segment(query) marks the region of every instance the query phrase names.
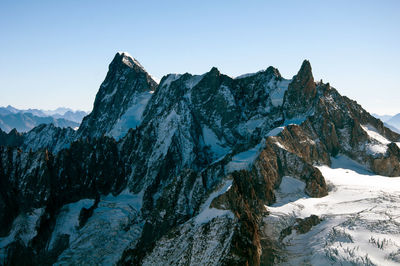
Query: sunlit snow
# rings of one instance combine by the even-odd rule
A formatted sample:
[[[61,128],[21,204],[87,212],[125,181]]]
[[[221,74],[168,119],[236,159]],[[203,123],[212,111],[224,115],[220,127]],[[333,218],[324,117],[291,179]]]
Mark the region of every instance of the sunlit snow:
[[[384,154],[387,150],[387,145],[391,142],[388,140],[377,132],[377,131],[373,126],[369,125],[361,125],[362,128],[368,135],[373,141],[372,143],[368,143],[366,147],[368,153],[373,155],[378,154]]]
[[[271,225],[266,227],[265,231],[274,232],[278,228],[283,229],[297,217],[304,218],[314,214],[324,219],[319,225],[315,226],[307,234],[298,234],[294,232],[282,240],[286,245],[286,249],[288,253],[287,261],[282,265],[300,265],[304,264],[319,265],[364,265],[369,263],[379,265],[398,265],[400,261],[400,177],[392,178],[372,174],[362,166],[343,156],[332,158],[332,167],[324,166],[318,167],[324,176],[330,188],[329,195],[322,198],[310,198],[303,193],[304,183],[289,177],[284,177],[281,185],[276,194],[278,201],[272,206],[267,207],[271,215],[264,218],[266,223]]]
[[[210,205],[213,200],[213,199],[226,192],[229,190],[232,184],[232,180],[227,180],[221,185],[220,189],[219,189],[211,194],[206,201],[201,207],[200,209],[201,209],[200,213],[194,218],[194,220],[197,224],[201,224],[209,222],[211,220],[216,217],[221,216],[227,215],[233,218],[233,213],[229,210],[223,210],[214,208],[210,208]]]

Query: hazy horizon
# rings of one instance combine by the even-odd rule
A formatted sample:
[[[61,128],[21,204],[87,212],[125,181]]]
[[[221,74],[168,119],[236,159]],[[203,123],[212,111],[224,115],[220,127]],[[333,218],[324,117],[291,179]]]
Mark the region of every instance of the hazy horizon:
[[[109,64],[117,51],[126,51],[136,58],[152,76],[160,79],[168,73],[184,73],[203,74],[215,66],[225,75],[234,76],[254,72],[273,66],[279,69],[283,77],[290,78],[297,73],[303,60],[310,59],[315,79],[328,82],[342,94],[358,102],[370,113],[393,115],[400,112],[396,98],[399,88],[397,79],[400,75],[400,54],[398,50],[400,43],[399,24],[400,1],[362,1],[329,3],[314,1],[301,2],[289,1],[248,3],[244,1],[235,2],[221,1],[217,3],[207,1],[197,4],[180,1],[167,2],[151,1],[145,3],[122,1],[111,3],[106,1],[68,2],[58,2],[44,1],[39,4],[27,1],[3,1],[0,5],[0,33],[4,41],[0,45],[0,94],[0,106],[11,105],[19,109],[55,109],[59,107],[90,111],[100,84],[104,80]]]

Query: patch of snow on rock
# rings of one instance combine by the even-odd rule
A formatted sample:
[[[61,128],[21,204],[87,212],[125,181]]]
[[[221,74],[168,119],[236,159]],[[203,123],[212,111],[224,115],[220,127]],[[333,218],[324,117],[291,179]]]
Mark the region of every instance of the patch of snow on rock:
[[[364,125],[366,126],[361,125],[361,126],[366,133],[373,139],[385,145],[390,143],[390,141],[388,140],[377,132],[377,131],[374,127],[369,125]]]
[[[270,95],[271,99],[271,102],[274,107],[282,106],[285,92],[287,91],[289,83],[292,81],[290,80],[283,79],[277,83],[276,89],[272,90]]]
[[[279,127],[275,128],[269,131],[266,135],[266,137],[272,136],[276,136],[281,132],[283,131],[284,127]]]
[[[133,64],[135,64],[141,68],[144,69],[142,65],[132,56],[129,53],[125,52],[119,52],[117,53],[123,57],[122,60],[123,63],[130,67],[133,67]]]
[[[3,262],[5,257],[7,254],[7,248],[6,250],[7,245],[18,239],[20,239],[27,246],[29,242],[37,233],[36,229],[38,225],[39,219],[44,212],[44,208],[40,208],[38,209],[34,209],[32,212],[20,214],[13,222],[12,227],[8,236],[0,238],[0,261]]]
[[[361,125],[362,128],[374,142],[366,144],[367,152],[369,154],[375,155],[378,154],[382,154],[386,153],[388,147],[386,146],[391,142],[388,140],[377,132],[377,131],[374,127],[369,125],[364,125],[366,126]]]
[[[181,77],[183,75],[179,74],[168,74],[167,76],[160,85],[163,87],[169,87],[171,83],[175,81]]]
[[[94,203],[94,199],[84,199],[77,202],[64,205],[61,209],[56,221],[56,224],[53,231],[51,239],[49,243],[49,249],[52,249],[55,242],[56,242],[57,238],[64,234],[69,235],[69,241],[72,242],[77,238],[79,227],[79,216],[82,209],[83,208],[89,209]]]
[[[225,169],[226,174],[230,173],[234,171],[240,171],[238,170],[248,169],[253,165],[254,161],[257,157],[259,154],[262,147],[261,143],[250,149],[249,150],[239,153],[232,157],[232,161],[228,163]]]
[[[134,245],[138,240],[141,234],[143,227],[143,223],[140,219],[140,211],[142,204],[144,190],[138,194],[132,194],[127,190],[116,196],[110,195],[102,197],[98,205],[94,210],[93,214],[88,220],[84,227],[79,230],[76,238],[69,246],[59,257],[55,265],[115,265],[121,257],[124,250],[130,245]]]
[[[130,128],[135,128],[141,124],[142,120],[142,116],[145,109],[152,95],[152,92],[145,92],[138,95],[135,99],[135,101],[117,121],[113,128],[110,132],[109,135],[113,136],[114,138],[118,139],[124,136],[128,132]]]
[[[205,76],[203,75],[195,75],[193,76],[189,79],[187,80],[185,84],[187,88],[191,89],[197,85],[202,79]]]
[[[224,147],[223,143],[222,143],[212,130],[206,126],[204,126],[203,129],[203,134],[204,144],[211,147],[210,148],[211,150],[214,155],[214,159],[218,159],[226,155],[230,150],[228,147]]]
[[[231,216],[232,219],[234,217],[233,213],[229,210],[222,210],[214,208],[210,208],[210,205],[213,200],[213,199],[226,192],[229,190],[232,184],[232,180],[226,180],[221,186],[218,190],[213,192],[207,199],[205,203],[201,206],[201,210],[199,214],[194,218],[195,223],[198,224],[203,224],[208,222],[212,220],[213,218],[226,215]]]

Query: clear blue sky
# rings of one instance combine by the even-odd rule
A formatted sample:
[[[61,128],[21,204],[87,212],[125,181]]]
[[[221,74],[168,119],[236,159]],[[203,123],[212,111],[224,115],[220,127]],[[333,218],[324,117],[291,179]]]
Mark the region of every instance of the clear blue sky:
[[[51,109],[62,106],[78,109],[91,110],[95,95],[106,74],[108,65],[117,51],[127,51],[140,61],[150,74],[159,78],[168,73],[204,73],[215,65],[222,72],[232,76],[264,69],[271,65],[277,67],[285,78],[289,78],[296,74],[303,59],[310,59],[315,78],[328,81],[343,94],[361,103],[368,111],[391,114],[400,112],[400,1],[185,1],[15,1],[1,0],[0,8],[0,106],[11,105],[20,108],[36,108]]]

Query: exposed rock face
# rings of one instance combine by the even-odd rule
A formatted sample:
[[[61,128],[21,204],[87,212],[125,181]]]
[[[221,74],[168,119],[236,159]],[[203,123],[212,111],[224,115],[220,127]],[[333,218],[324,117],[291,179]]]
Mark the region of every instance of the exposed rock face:
[[[22,134],[17,132],[18,131],[14,129],[12,130],[8,133],[5,132],[0,129],[0,145],[3,146],[19,146],[22,144],[23,140]]]
[[[400,174],[400,151],[399,146],[392,142],[392,143],[388,144],[387,156],[386,157],[373,159],[371,165],[372,163],[371,168],[373,171],[382,175],[389,176],[399,176]]]
[[[292,226],[288,227],[283,230],[282,230],[280,238],[281,240],[292,233],[293,229],[299,234],[304,234],[310,231],[312,227],[318,224],[322,221],[319,217],[315,215],[310,216],[303,219],[299,218],[296,219],[296,223]]]
[[[301,114],[307,113],[313,105],[313,101],[317,98],[315,97],[317,93],[316,86],[312,73],[311,66],[309,61],[305,60],[302,65],[297,75],[293,77],[293,80],[290,84],[285,98],[284,107],[287,109],[284,115],[288,118],[292,118]]]
[[[84,118],[78,132],[79,136],[85,137],[87,136],[94,137],[98,137],[104,134],[113,134],[111,132],[118,121],[132,106],[140,105],[142,100],[148,99],[147,95],[156,88],[157,84],[138,62],[127,53],[117,53],[109,66],[109,70],[105,79],[101,85],[95,100],[92,112]],[[119,130],[115,129],[114,135],[119,136]]]
[[[272,67],[258,73],[232,79],[213,68],[203,75],[171,74],[163,78],[158,86],[133,57],[119,52],[110,65],[109,72],[96,97],[93,112],[85,118],[77,133],[50,127],[36,128],[20,140],[17,133],[1,136],[0,143],[21,148],[1,147],[0,152],[0,204],[2,236],[12,236],[0,240],[1,256],[15,263],[17,249],[32,255],[34,263],[100,263],[128,265],[133,264],[156,264],[271,265],[279,258],[279,246],[261,230],[262,218],[268,214],[267,206],[275,201],[274,189],[278,188],[283,176],[289,175],[305,181],[305,192],[312,197],[326,196],[328,191],[323,175],[314,165],[331,164],[331,155],[344,154],[367,166],[373,171],[391,176],[398,175],[400,152],[396,142],[400,141],[400,136],[386,128],[354,102],[342,96],[328,84],[314,83],[310,63],[306,60],[293,80],[283,79],[278,70]],[[21,220],[33,224],[32,235],[19,231]],[[100,256],[91,261],[84,256],[89,247]],[[43,132],[51,132],[51,137],[45,141]],[[20,247],[7,253],[4,247]],[[29,147],[36,147],[31,153]],[[25,239],[18,243],[17,238]]]

